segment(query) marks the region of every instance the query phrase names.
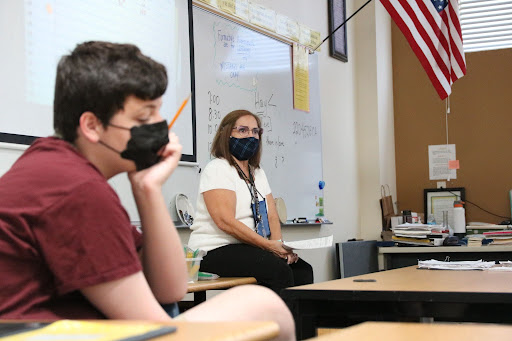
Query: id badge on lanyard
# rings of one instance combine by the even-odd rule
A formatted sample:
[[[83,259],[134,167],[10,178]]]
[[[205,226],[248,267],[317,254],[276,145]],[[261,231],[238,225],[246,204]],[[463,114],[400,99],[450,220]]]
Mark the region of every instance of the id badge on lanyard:
[[[237,171],[242,179],[244,179],[248,189],[251,195],[251,206],[253,214],[255,225],[255,232],[261,236],[268,239],[271,234],[269,224],[266,202],[264,198],[260,201],[258,196],[259,192],[257,191],[254,179],[251,172],[251,170],[249,167],[249,177],[246,176],[238,165],[236,164]]]
[[[265,199],[258,202],[258,207],[255,206],[257,205],[253,202],[251,205],[255,222],[255,231],[261,236],[265,238],[269,238],[271,234],[270,230],[268,217],[266,203]]]

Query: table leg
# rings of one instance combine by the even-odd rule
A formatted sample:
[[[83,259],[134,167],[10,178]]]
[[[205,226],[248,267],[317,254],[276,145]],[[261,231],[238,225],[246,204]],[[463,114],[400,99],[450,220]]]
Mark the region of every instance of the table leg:
[[[206,301],[206,291],[199,291],[194,293],[194,305],[197,305],[205,301]]]

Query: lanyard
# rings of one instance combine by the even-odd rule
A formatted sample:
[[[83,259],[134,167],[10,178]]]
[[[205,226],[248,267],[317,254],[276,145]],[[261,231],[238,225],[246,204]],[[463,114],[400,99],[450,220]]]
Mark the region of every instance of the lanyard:
[[[254,178],[251,171],[251,167],[249,165],[249,179],[241,169],[238,164],[235,163],[238,172],[240,177],[246,181],[243,182],[245,182],[249,191],[251,195],[251,201],[254,203],[256,212],[256,216],[254,217],[256,224],[256,226],[260,223],[262,219],[261,215],[259,211],[259,205],[258,194],[263,197],[256,188]]]

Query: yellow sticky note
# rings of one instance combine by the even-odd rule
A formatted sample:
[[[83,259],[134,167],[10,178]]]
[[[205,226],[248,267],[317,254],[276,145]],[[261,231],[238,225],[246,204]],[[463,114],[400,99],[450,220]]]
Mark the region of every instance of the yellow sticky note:
[[[217,2],[220,9],[225,12],[232,14],[235,14],[236,12],[236,5],[235,0],[218,0]]]
[[[448,163],[448,169],[459,169],[460,167],[459,160],[449,160]]]
[[[293,90],[294,108],[303,111],[309,112],[309,102],[310,98],[309,89],[309,52],[305,47],[294,43],[293,46]]]

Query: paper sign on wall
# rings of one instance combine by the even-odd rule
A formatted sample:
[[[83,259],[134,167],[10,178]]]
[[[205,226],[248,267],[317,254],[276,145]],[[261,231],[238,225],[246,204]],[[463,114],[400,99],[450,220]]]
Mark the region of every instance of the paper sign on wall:
[[[451,144],[447,145],[446,144],[442,145],[428,145],[429,165],[429,180],[440,180],[444,179],[451,180],[457,178],[457,173],[456,169],[452,169],[448,166],[450,161],[456,160],[456,153],[455,144]]]
[[[303,46],[293,43],[293,52],[292,56],[293,60],[293,98],[294,108],[303,111],[309,112],[309,95],[309,59],[308,61],[309,54],[307,49]]]

